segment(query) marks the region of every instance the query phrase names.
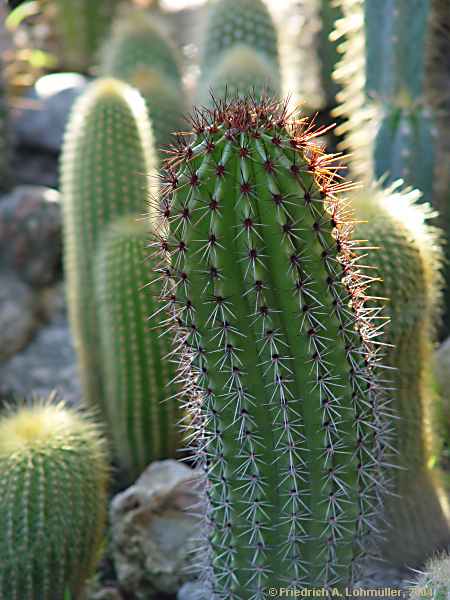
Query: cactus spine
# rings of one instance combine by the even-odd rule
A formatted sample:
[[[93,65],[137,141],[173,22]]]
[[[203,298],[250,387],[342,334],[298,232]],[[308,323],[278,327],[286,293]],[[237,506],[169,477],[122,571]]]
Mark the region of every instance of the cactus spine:
[[[388,344],[384,360],[387,367],[386,376],[393,391],[393,408],[397,417],[394,421],[396,455],[394,461],[397,467],[393,481],[394,495],[386,497],[386,519],[392,525],[386,532],[382,550],[383,557],[397,565],[417,566],[434,551],[450,543],[450,509],[443,483],[442,475],[436,465],[440,450],[440,441],[437,429],[438,404],[431,373],[434,340],[439,322],[442,284],[440,271],[442,256],[438,231],[427,223],[433,215],[428,205],[418,205],[419,191],[401,191],[398,183],[385,190],[376,185],[352,195],[356,218],[362,222],[357,225],[356,235],[379,249],[369,252],[368,262],[378,270],[381,279],[370,288],[374,296],[388,298],[386,313],[391,319],[383,335],[383,342]]]
[[[119,216],[125,214],[136,214],[145,210],[148,197],[154,193],[154,161],[151,130],[144,101],[139,93],[124,83],[110,79],[102,79],[95,82],[77,102],[73,109],[64,142],[62,155],[61,180],[63,207],[65,262],[69,316],[77,350],[85,400],[92,406],[104,405],[104,389],[101,378],[97,309],[94,294],[93,267],[99,238],[105,226]]]
[[[64,64],[67,69],[84,72],[89,70],[93,63],[95,55],[100,44],[108,31],[118,4],[118,0],[97,0],[93,2],[89,0],[78,0],[74,2],[70,0],[52,0],[48,6],[55,21],[55,26],[59,34]]]
[[[3,413],[0,419],[0,597],[4,600],[62,600],[67,589],[74,597],[78,599],[87,578],[91,576],[97,560],[106,518],[106,493],[108,470],[104,441],[96,425],[61,404],[52,404],[48,401],[36,400],[29,406],[22,406],[10,412]]]
[[[172,133],[185,129],[185,95],[181,78],[180,59],[176,50],[160,24],[143,11],[127,9],[127,13],[119,17],[114,24],[112,34],[102,48],[100,70],[103,75],[117,78],[127,82],[138,89],[145,99],[155,135],[155,144],[158,150],[168,146],[172,140]]]
[[[189,404],[196,433],[196,453],[206,472],[209,503],[207,564],[206,568],[214,597],[232,599],[263,598],[267,585],[332,585],[349,581],[363,546],[372,538],[371,522],[378,510],[384,484],[382,473],[385,427],[382,415],[386,401],[374,378],[375,355],[372,325],[364,308],[365,281],[355,266],[346,209],[338,195],[345,185],[335,183],[330,159],[311,142],[317,134],[305,120],[287,119],[285,107],[267,101],[252,103],[241,99],[195,116],[193,143],[182,143],[167,166],[163,208],[166,226],[155,246],[162,256],[161,269],[168,279],[162,296],[173,319],[175,346],[186,349],[179,363],[183,378],[188,381]]]
[[[155,309],[157,290],[145,288],[148,277],[149,266],[146,260],[146,246],[149,236],[149,229],[130,215],[117,220],[108,227],[101,239],[95,270],[96,293],[104,375],[107,397],[106,409],[108,429],[111,433],[119,462],[131,478],[137,477],[151,461],[174,456],[180,442],[175,431],[175,424],[179,417],[173,400],[174,388],[167,385],[174,373],[170,361],[166,360],[170,344],[166,337],[162,337],[159,331],[148,331],[147,318]]]

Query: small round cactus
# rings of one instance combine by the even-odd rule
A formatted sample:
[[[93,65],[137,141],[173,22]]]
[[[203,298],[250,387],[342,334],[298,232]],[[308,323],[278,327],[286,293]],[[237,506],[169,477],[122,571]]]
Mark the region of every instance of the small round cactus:
[[[31,404],[5,410],[0,418],[0,599],[5,600],[61,600],[67,590],[77,599],[88,577],[92,575],[98,557],[106,519],[108,468],[105,442],[98,428],[92,419],[83,418],[73,410],[51,399],[34,399]]]

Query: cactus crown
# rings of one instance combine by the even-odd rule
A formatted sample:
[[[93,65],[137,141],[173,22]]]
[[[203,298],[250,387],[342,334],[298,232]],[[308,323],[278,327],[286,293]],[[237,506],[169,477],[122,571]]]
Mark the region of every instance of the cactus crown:
[[[166,226],[154,246],[161,256],[159,275],[165,282],[162,298],[172,319],[176,347],[184,350],[180,365],[180,378],[187,381],[188,404],[192,417],[197,455],[207,473],[210,506],[208,538],[210,576],[217,598],[259,598],[273,577],[291,584],[328,584],[345,581],[368,539],[385,481],[382,471],[385,429],[382,416],[386,409],[383,394],[374,378],[377,332],[364,305],[367,280],[357,267],[356,245],[349,239],[352,226],[348,206],[340,195],[351,185],[338,178],[333,158],[313,142],[324,131],[288,113],[284,103],[238,99],[228,102],[217,101],[215,109],[195,112],[193,119],[194,141],[181,140],[166,164],[160,213]]]

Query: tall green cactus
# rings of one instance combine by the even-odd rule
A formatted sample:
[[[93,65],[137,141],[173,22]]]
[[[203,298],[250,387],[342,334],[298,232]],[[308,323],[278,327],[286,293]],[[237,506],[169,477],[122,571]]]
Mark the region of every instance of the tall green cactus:
[[[64,233],[64,252],[69,316],[77,350],[85,400],[91,405],[103,406],[105,397],[101,377],[97,309],[94,293],[93,268],[99,237],[107,224],[123,214],[134,214],[145,211],[148,197],[155,194],[155,162],[151,129],[144,100],[138,92],[124,83],[111,79],[101,79],[94,82],[74,106],[64,141],[61,163],[61,181]]]
[[[75,598],[79,598],[87,578],[92,575],[98,556],[106,519],[108,469],[105,451],[105,443],[96,425],[60,403],[54,404],[49,401],[35,400],[30,406],[24,405],[10,412],[4,412],[0,418],[0,597],[4,600],[61,600],[68,589]]]
[[[66,69],[85,72],[93,66],[96,53],[103,39],[110,28],[119,0],[76,0],[51,0],[47,4],[51,16],[55,22],[55,28],[59,35],[62,51],[62,59]]]
[[[335,181],[332,160],[312,143],[318,132],[306,121],[288,117],[285,106],[267,101],[253,102],[243,99],[198,114],[193,119],[194,140],[182,144],[167,165],[162,211],[166,224],[154,249],[160,253],[167,284],[161,293],[172,319],[176,348],[185,348],[180,361],[180,375],[186,380],[199,460],[206,471],[209,505],[205,569],[214,597],[244,600],[263,597],[267,587],[293,587],[303,585],[335,585],[349,581],[362,551],[375,534],[372,525],[385,484],[384,459],[387,401],[374,378],[376,333],[364,305],[366,280],[358,270],[349,236],[350,218],[340,194],[346,186]]]
[[[450,227],[450,13],[446,0],[432,0],[432,13],[429,38],[426,88],[428,101],[435,115],[437,132],[437,142],[436,146],[437,163],[433,203],[438,208],[440,215],[440,223],[449,237]],[[446,288],[445,301],[446,306],[445,317],[445,336],[450,330],[450,243],[445,246],[447,267],[445,271]]]
[[[432,201],[434,179],[433,174],[436,165],[434,117],[428,105],[425,91],[426,49],[428,25],[430,9],[429,0],[382,0],[374,2],[370,0],[339,0],[345,18],[338,23],[335,36],[344,40],[342,44],[343,57],[335,72],[336,79],[344,88],[337,97],[341,105],[335,112],[336,116],[343,116],[347,121],[338,132],[347,136],[343,149],[352,152],[351,166],[354,176],[367,182],[385,176],[383,182],[386,187],[401,177],[409,185],[421,190],[425,201]]]
[[[128,9],[126,14],[120,15],[114,24],[112,33],[103,46],[99,70],[102,75],[114,77],[125,81],[138,89],[146,101],[154,131],[156,148],[160,150],[172,143],[172,134],[185,128],[184,115],[186,111],[185,95],[181,78],[180,57],[160,23],[143,11]]]
[[[364,5],[366,68],[365,86],[367,98],[382,103],[381,119],[375,140],[374,161],[374,174],[377,178],[387,173],[386,185],[401,178],[414,187],[422,191],[427,202],[432,200],[435,162],[435,129],[432,115],[426,104],[425,83],[427,36],[431,10],[431,0],[382,0],[375,2],[365,0]]]
[[[94,274],[102,355],[102,362],[107,396],[106,411],[108,426],[119,463],[131,479],[136,478],[152,460],[174,457],[181,441],[176,433],[176,423],[180,418],[174,401],[175,386],[168,383],[175,373],[168,358],[170,347],[169,340],[158,330],[149,331],[148,316],[154,311],[157,298],[157,289],[148,290],[149,263],[146,259],[146,247],[149,237],[149,228],[132,216],[125,216],[117,220],[108,227],[101,239]]]
[[[450,508],[439,469],[435,469],[440,449],[440,440],[437,431],[438,399],[435,392],[431,372],[434,342],[439,321],[441,298],[441,275],[442,255],[438,231],[427,223],[432,214],[427,205],[418,205],[419,191],[401,191],[398,183],[385,190],[376,185],[354,193],[352,199],[358,224],[355,233],[358,238],[367,240],[378,249],[369,252],[368,263],[377,269],[380,279],[370,288],[373,296],[388,298],[386,314],[391,318],[383,336],[383,342],[387,344],[384,362],[387,367],[386,378],[393,389],[393,408],[396,414],[395,425],[396,470],[392,489],[395,494],[386,498],[386,518],[391,526],[386,532],[382,550],[383,556],[392,563],[404,566],[418,566],[437,549],[450,543]]]
[[[214,0],[210,5],[206,25],[205,37],[203,45],[200,64],[201,70],[201,78],[203,82],[210,80],[214,73],[214,70],[223,58],[224,53],[234,46],[243,44],[252,47],[267,61],[272,64],[275,70],[279,71],[279,58],[277,32],[269,11],[264,0]]]
[[[204,83],[199,95],[199,103],[206,106],[213,105],[215,99],[220,99],[252,95],[256,98],[261,98],[265,95],[272,97],[281,97],[281,85],[279,73],[275,72],[272,64],[268,62],[256,51],[249,46],[241,45],[236,45],[226,52],[214,71],[211,79]]]

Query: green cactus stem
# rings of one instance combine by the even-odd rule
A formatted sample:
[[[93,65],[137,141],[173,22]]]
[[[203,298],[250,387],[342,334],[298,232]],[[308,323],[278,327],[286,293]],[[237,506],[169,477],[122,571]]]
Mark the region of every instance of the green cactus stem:
[[[213,110],[194,114],[192,140],[182,141],[165,167],[162,215],[166,223],[154,247],[161,257],[160,275],[167,278],[161,295],[171,318],[175,349],[185,349],[180,359],[180,377],[187,381],[188,405],[192,415],[196,454],[206,473],[209,504],[204,572],[211,593],[208,597],[245,600],[263,598],[268,586],[337,585],[350,581],[359,559],[375,534],[372,526],[385,485],[384,454],[388,426],[383,417],[388,401],[375,380],[377,358],[376,329],[364,307],[367,278],[362,276],[349,235],[351,217],[339,194],[349,186],[334,179],[333,157],[325,155],[313,141],[322,131],[315,131],[308,121],[287,116],[286,105],[266,100],[254,103],[245,99],[221,103]]]
[[[376,297],[387,298],[386,314],[390,319],[382,338],[387,345],[384,360],[388,385],[393,388],[393,408],[396,415],[394,444],[397,451],[394,461],[397,467],[392,487],[394,494],[386,498],[386,520],[392,525],[386,531],[381,553],[389,562],[400,566],[417,567],[437,549],[445,547],[450,541],[450,509],[441,474],[437,466],[441,448],[441,440],[438,430],[439,402],[432,377],[433,351],[440,316],[442,277],[440,272],[442,261],[439,232],[427,222],[433,215],[428,205],[417,204],[421,193],[409,189],[402,191],[399,182],[384,190],[378,185],[353,193],[352,202],[358,222],[355,234],[377,250],[369,250],[368,263],[377,269],[380,279],[371,286],[371,292]]]
[[[435,117],[437,134],[435,182],[433,204],[440,212],[440,224],[449,238],[450,224],[450,13],[448,9],[448,3],[444,0],[433,0],[428,49],[427,74],[427,99]],[[446,244],[445,295],[445,306],[443,336],[447,336],[450,329],[450,244]]]
[[[186,101],[181,78],[180,64],[181,60],[176,49],[171,42],[162,25],[143,11],[127,9],[127,13],[119,17],[114,25],[113,32],[102,49],[99,71],[105,76],[111,76],[125,81],[139,90],[146,102],[155,137],[155,145],[159,152],[161,159],[165,157],[163,149],[172,143],[172,137],[175,132],[181,131],[187,126],[184,117],[186,110]]]
[[[281,93],[281,86],[279,74],[274,71],[273,65],[269,63],[256,51],[249,46],[241,45],[236,45],[224,54],[223,58],[214,70],[212,79],[205,83],[199,95],[199,104],[207,106],[213,104],[213,98],[225,99],[223,98],[243,97],[251,95],[258,99],[265,96],[280,97]]]
[[[170,80],[176,85],[180,87],[181,77],[180,58],[176,49],[172,43],[162,24],[156,18],[141,10],[131,10],[128,6],[125,13],[120,13],[113,26],[111,34],[103,46],[100,53],[100,65],[99,69],[101,74],[123,80],[128,81],[139,67],[156,70]]]
[[[373,154],[374,158],[374,174],[376,178],[387,177],[383,180],[386,187],[401,178],[413,187],[422,191],[425,198],[431,199],[433,194],[433,184],[435,180],[434,168],[435,164],[435,130],[433,120],[429,110],[420,108],[413,109],[385,105],[376,136],[374,142]]]
[[[126,84],[112,79],[101,79],[94,82],[74,106],[64,141],[61,164],[61,181],[64,233],[64,255],[69,315],[78,356],[84,399],[92,406],[104,406],[104,391],[101,379],[97,310],[94,294],[93,272],[99,237],[106,225],[121,215],[128,214],[144,213],[149,197],[155,194],[155,154],[152,143],[152,134],[144,100],[137,91]]]
[[[430,17],[431,0],[376,0],[378,1],[366,0],[364,4],[365,19],[366,75],[366,92],[369,97],[375,96],[391,102],[396,98],[406,96],[412,99],[423,97],[425,80],[427,31]]]
[[[49,15],[55,23],[55,28],[58,33],[61,46],[63,64],[66,70],[71,70],[85,72],[90,70],[95,60],[96,53],[111,25],[119,0],[76,0],[51,0],[48,4]]]
[[[201,78],[203,82],[210,80],[216,67],[222,59],[225,52],[234,46],[242,44],[253,48],[267,61],[272,64],[276,71],[279,71],[279,57],[277,31],[268,8],[263,0],[214,0],[210,5],[206,25],[205,36],[201,58]]]
[[[108,227],[101,239],[95,270],[95,285],[103,363],[104,376],[108,401],[106,405],[107,422],[119,463],[131,480],[135,479],[152,460],[175,457],[181,442],[175,426],[180,417],[175,404],[176,387],[168,384],[175,374],[171,361],[166,358],[170,351],[170,341],[157,330],[149,330],[148,315],[154,312],[158,295],[157,290],[146,287],[150,267],[146,258],[146,248],[149,236],[149,228],[130,215],[118,219]]]
[[[79,598],[87,578],[92,576],[99,555],[106,519],[108,468],[104,439],[92,419],[87,420],[63,404],[40,399],[1,414],[0,421],[0,597],[4,600],[61,600],[69,590],[73,598]]]

